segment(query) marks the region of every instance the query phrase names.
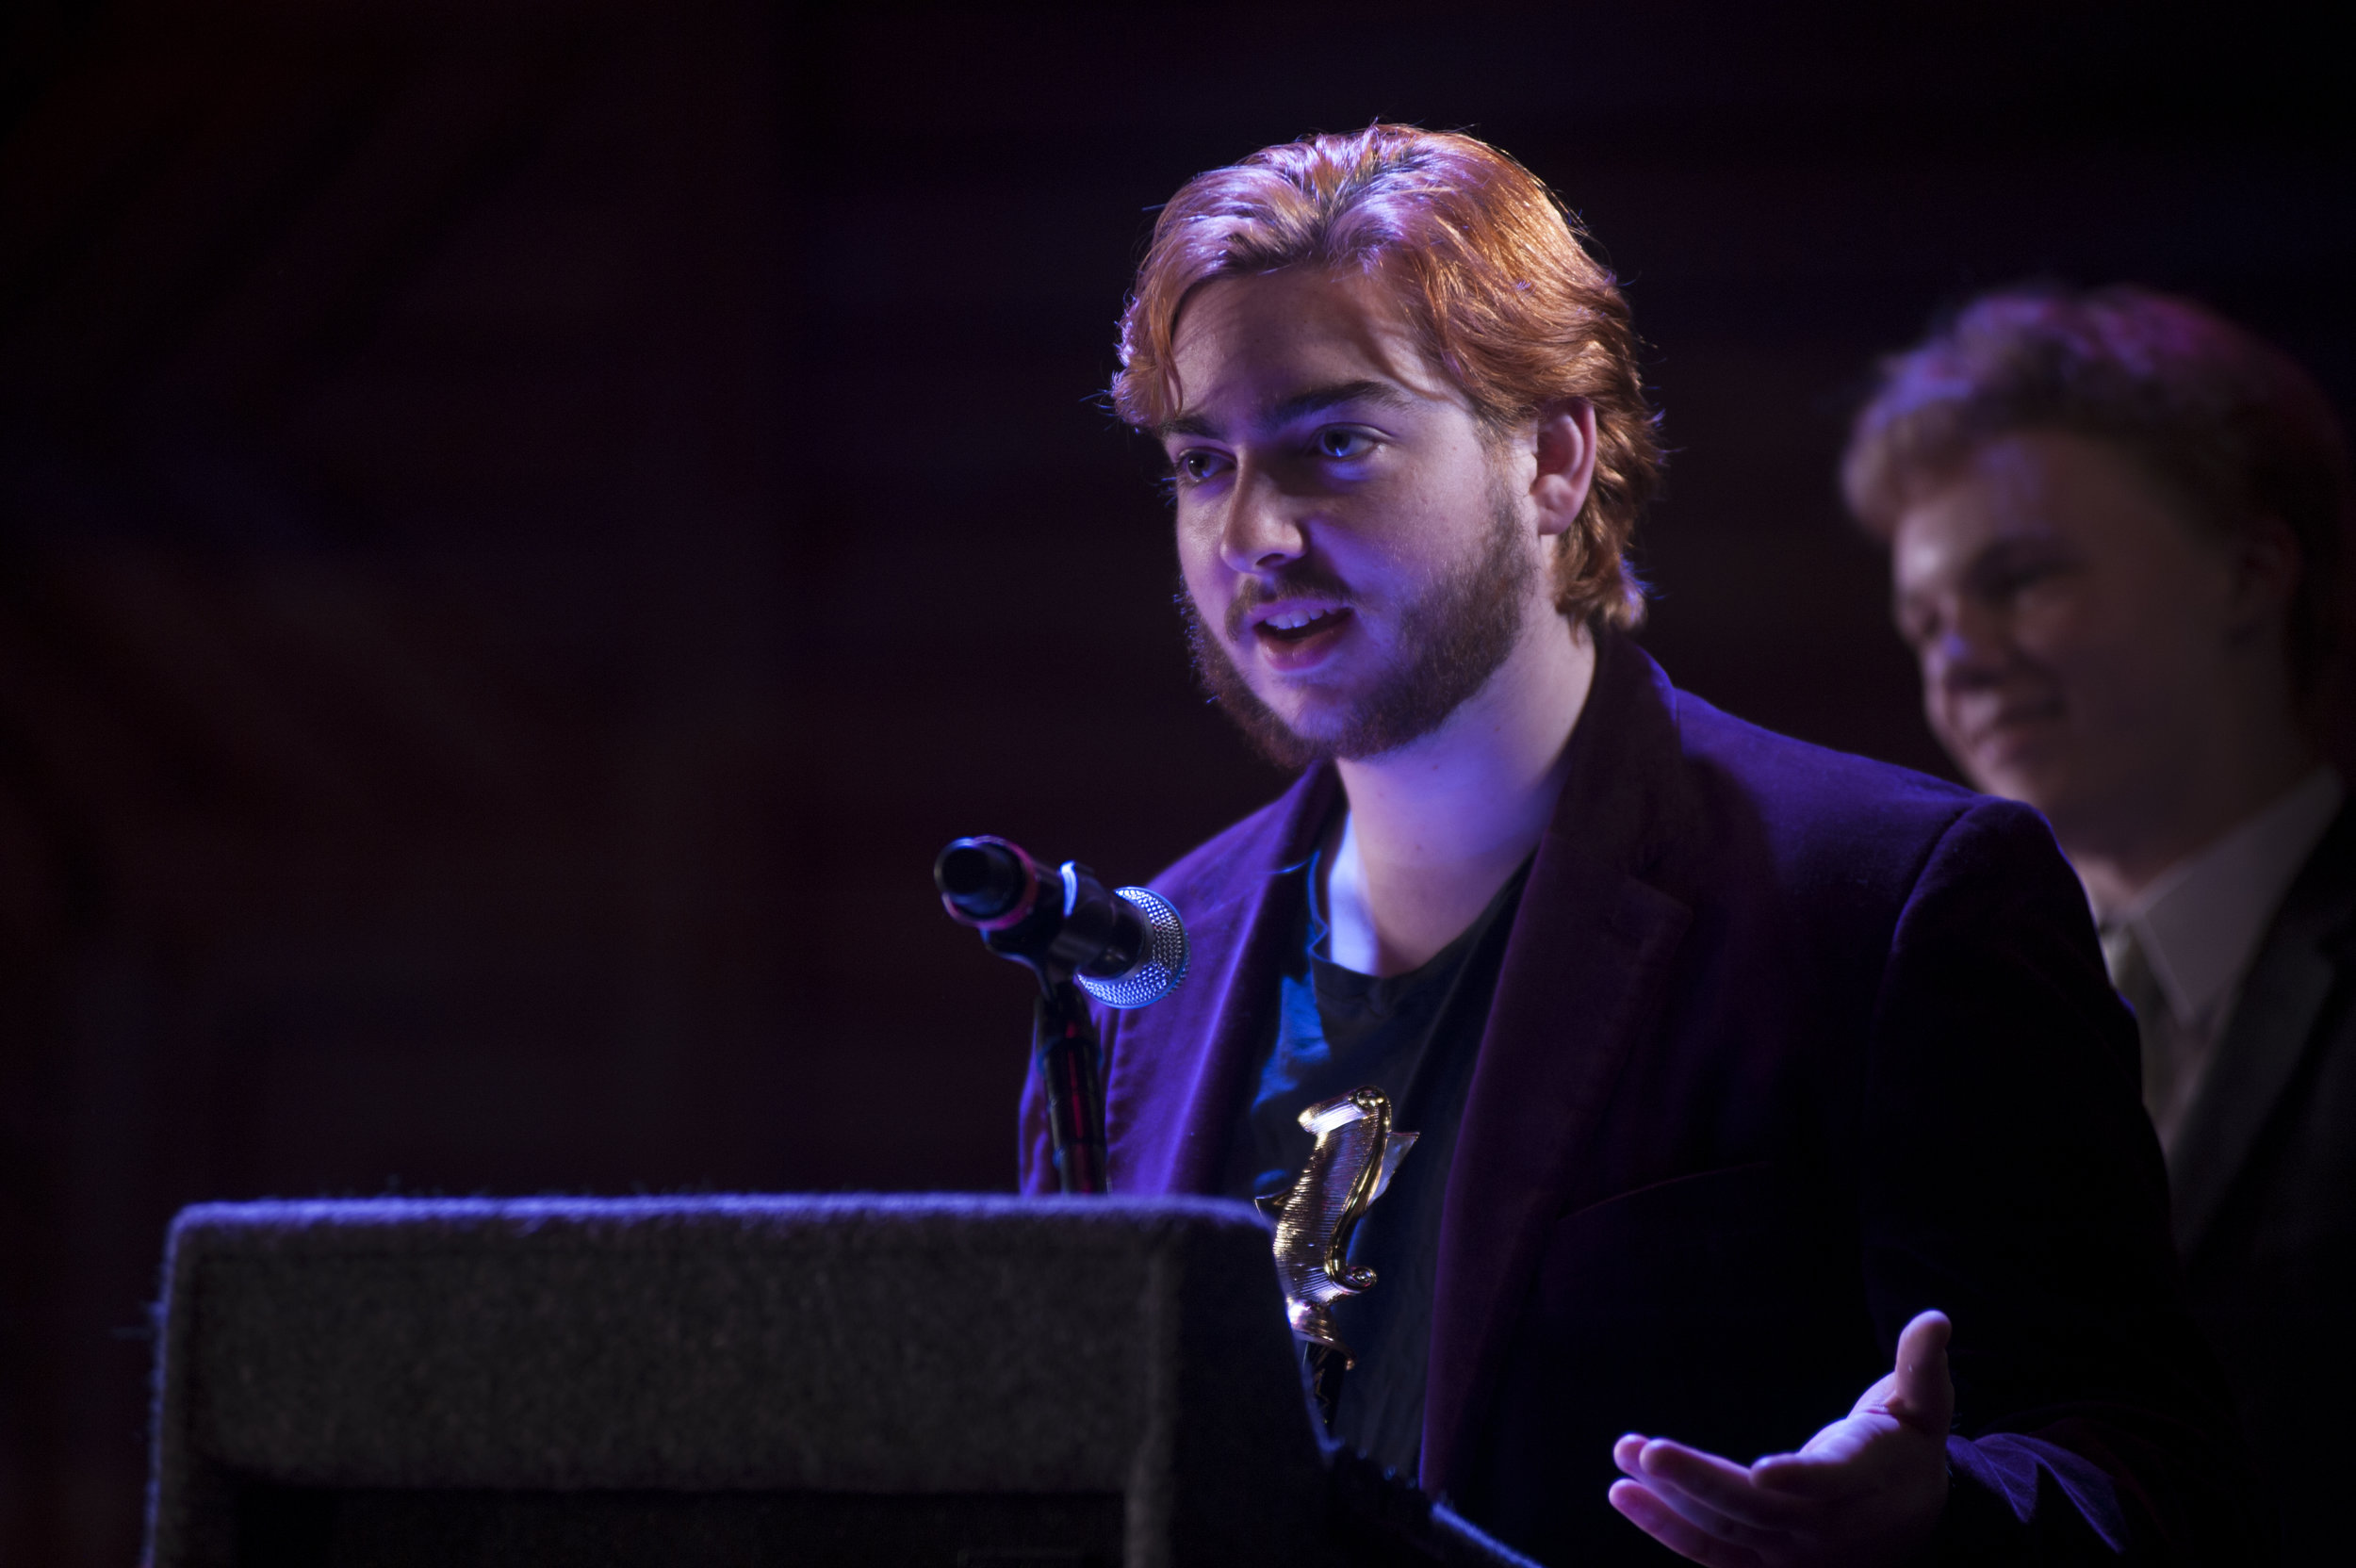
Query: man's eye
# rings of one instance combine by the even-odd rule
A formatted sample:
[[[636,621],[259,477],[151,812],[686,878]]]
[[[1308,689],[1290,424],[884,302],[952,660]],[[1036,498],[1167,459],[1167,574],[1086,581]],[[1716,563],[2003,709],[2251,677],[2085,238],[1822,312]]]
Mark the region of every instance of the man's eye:
[[[1213,477],[1224,467],[1224,460],[1219,453],[1196,448],[1179,453],[1173,461],[1173,470],[1179,478],[1187,482],[1200,483]]]
[[[1983,596],[1993,602],[2005,602],[2032,591],[2051,586],[2062,580],[2075,569],[2077,563],[2070,558],[2046,555],[2037,555],[1995,563],[1985,575],[1982,586]]]
[[[1331,428],[1318,432],[1315,439],[1316,449],[1321,456],[1336,459],[1352,459],[1366,456],[1371,449],[1374,444],[1371,438],[1360,432],[1340,428]]]

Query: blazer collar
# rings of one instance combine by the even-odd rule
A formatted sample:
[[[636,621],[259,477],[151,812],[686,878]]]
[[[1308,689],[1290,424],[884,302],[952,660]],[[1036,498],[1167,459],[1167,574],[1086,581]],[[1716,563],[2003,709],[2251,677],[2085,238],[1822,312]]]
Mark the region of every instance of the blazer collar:
[[[1301,879],[1283,874],[1311,854],[1339,795],[1339,776],[1330,764],[1308,769],[1262,816],[1263,827],[1231,849],[1235,871],[1219,878],[1229,894],[1205,907],[1185,908],[1190,943],[1199,959],[1212,958],[1219,968],[1192,977],[1157,1009],[1153,1024],[1166,1039],[1204,1041],[1200,1053],[1153,1053],[1151,1066],[1176,1070],[1176,1080],[1114,1071],[1108,1079],[1107,1128],[1115,1142],[1113,1174],[1116,1189],[1216,1193],[1222,1178],[1226,1141],[1242,1097],[1243,1080],[1262,1046],[1285,956],[1286,935],[1295,928]],[[1170,1099],[1183,1108],[1170,1116]],[[1115,1036],[1116,1068],[1121,1051]]]
[[[1591,694],[1570,742],[1572,759],[1562,793],[1534,858],[1510,937],[1472,1081],[1443,1207],[1420,1479],[1435,1494],[1459,1485],[1477,1458],[1471,1446],[1549,1225],[1565,1209],[1604,1195],[1583,1190],[1581,1166],[1627,1060],[1657,1018],[1674,956],[1691,919],[1690,907],[1654,883],[1667,849],[1699,824],[1699,804],[1684,776],[1673,689],[1650,659],[1624,636],[1602,635]]]
[[[2179,1251],[2188,1259],[2214,1221],[2230,1188],[2311,1043],[2317,1020],[2336,980],[2340,952],[2356,922],[2356,798],[2334,820],[2293,883],[2246,978],[2232,1017],[2173,1152],[2168,1173]]]

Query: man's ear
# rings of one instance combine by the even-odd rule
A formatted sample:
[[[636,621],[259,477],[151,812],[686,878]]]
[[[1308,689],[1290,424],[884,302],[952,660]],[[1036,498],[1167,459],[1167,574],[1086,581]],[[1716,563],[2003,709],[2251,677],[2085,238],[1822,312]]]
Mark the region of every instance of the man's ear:
[[[1530,493],[1537,508],[1538,531],[1542,537],[1563,535],[1571,530],[1584,505],[1592,484],[1595,456],[1595,418],[1593,405],[1581,398],[1551,403],[1541,409],[1534,421],[1533,446],[1536,462]]]

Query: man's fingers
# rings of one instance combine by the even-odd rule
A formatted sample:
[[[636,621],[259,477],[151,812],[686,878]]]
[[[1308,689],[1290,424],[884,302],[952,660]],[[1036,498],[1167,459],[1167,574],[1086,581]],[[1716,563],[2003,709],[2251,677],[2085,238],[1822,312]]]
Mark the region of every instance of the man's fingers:
[[[1685,1492],[1668,1476],[1648,1474],[1643,1459],[1646,1448],[1653,1441],[1637,1434],[1628,1434],[1614,1443],[1614,1463],[1661,1505],[1673,1510],[1693,1527],[1721,1539],[1737,1540],[1748,1533],[1745,1527],[1716,1512]]]
[[[1641,1481],[1624,1479],[1613,1483],[1607,1494],[1611,1505],[1640,1528],[1670,1549],[1709,1568],[1762,1568],[1763,1559],[1750,1548],[1711,1534],[1690,1522]]]
[[[1755,1530],[1780,1532],[1810,1525],[1818,1510],[1808,1498],[1760,1491],[1745,1466],[1665,1440],[1655,1439],[1643,1445],[1637,1477],[1677,1507],[1681,1497],[1698,1506],[1679,1511],[1698,1526],[1740,1541]]]
[[[1917,1315],[1901,1333],[1895,1360],[1895,1393],[1888,1406],[1890,1413],[1916,1429],[1945,1440],[1953,1418],[1954,1391],[1946,1356],[1953,1327],[1943,1312],[1928,1311]]]

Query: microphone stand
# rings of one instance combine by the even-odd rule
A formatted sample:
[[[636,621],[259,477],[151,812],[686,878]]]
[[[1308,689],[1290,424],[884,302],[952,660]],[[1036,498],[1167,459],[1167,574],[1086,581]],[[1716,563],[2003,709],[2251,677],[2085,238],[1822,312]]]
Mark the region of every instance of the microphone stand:
[[[1036,1068],[1046,1089],[1054,1161],[1064,1194],[1104,1194],[1106,1152],[1100,1042],[1094,1022],[1069,970],[1040,962],[1035,965],[1041,990],[1035,1004],[1033,1044]]]
[[[1169,902],[1147,889],[1106,890],[1087,867],[1072,860],[1051,870],[1005,840],[978,836],[953,841],[935,860],[934,878],[950,918],[978,929],[989,951],[1031,968],[1040,987],[1034,1009],[1033,1058],[1046,1096],[1054,1161],[1062,1193],[1100,1195],[1108,1191],[1102,1044],[1083,989],[1113,1007],[1137,1007],[1159,998],[1183,977],[1187,960],[1183,924]]]

